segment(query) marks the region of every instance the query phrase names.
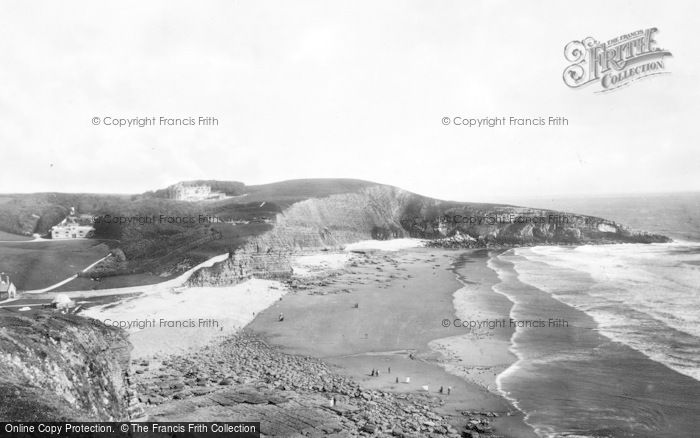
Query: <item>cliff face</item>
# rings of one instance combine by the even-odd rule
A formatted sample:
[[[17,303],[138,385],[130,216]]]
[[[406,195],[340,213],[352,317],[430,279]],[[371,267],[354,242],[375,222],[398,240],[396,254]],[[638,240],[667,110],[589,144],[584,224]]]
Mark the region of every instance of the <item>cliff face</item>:
[[[448,202],[427,198],[393,187],[377,185],[360,189],[356,192],[309,199],[294,203],[277,215],[273,229],[250,240],[231,254],[228,260],[197,272],[191,278],[188,284],[196,286],[233,284],[250,277],[269,278],[285,277],[291,274],[290,258],[293,253],[324,249],[337,249],[348,243],[361,240],[411,237],[431,239],[430,246],[451,247],[487,247],[529,245],[639,242],[644,243],[669,241],[663,236],[635,233],[618,224],[604,219],[560,212],[519,207]]]
[[[277,215],[273,229],[261,235],[253,237],[244,245],[231,254],[229,259],[210,268],[205,268],[194,273],[188,284],[193,286],[234,284],[249,277],[264,278],[284,278],[292,274],[290,262],[292,253],[324,249],[339,248],[350,242],[375,238],[387,238],[408,236],[398,221],[407,193],[395,188],[384,186],[377,186],[364,189],[357,193],[334,195],[319,199],[309,199],[295,203]]]
[[[384,239],[411,237],[428,239],[433,247],[489,247],[527,245],[609,243],[635,242],[644,243],[669,241],[663,236],[635,233],[620,225],[600,218],[513,206],[444,201],[425,197],[393,187],[360,180],[334,179],[306,179],[251,186],[231,181],[194,181],[181,184],[205,184],[232,197],[212,202],[182,202],[169,199],[168,189],[131,196],[72,194],[11,195],[0,207],[0,229],[27,232],[32,229],[45,231],[69,206],[101,216],[139,218],[133,223],[95,222],[96,238],[106,239],[110,246],[119,248],[126,256],[126,261],[98,266],[87,274],[93,278],[138,273],[166,276],[228,250],[231,255],[228,260],[191,276],[190,285],[220,285],[231,284],[250,277],[285,277],[291,272],[289,256],[296,251],[338,248],[347,243],[365,239]],[[160,218],[188,218],[186,223],[161,222]],[[159,218],[149,223],[141,218]]]
[[[545,210],[516,207],[501,206],[489,208],[477,208],[453,207],[443,210],[440,215],[406,216],[401,220],[402,225],[412,237],[432,239],[431,246],[464,247],[514,246],[530,245],[569,244],[638,243],[667,242],[671,240],[664,236],[634,232],[624,226],[602,218]]]
[[[0,420],[5,421],[120,421],[128,419],[129,391],[126,374],[129,364],[130,345],[124,332],[118,329],[95,324],[84,318],[47,311],[35,312],[28,316],[0,309]]]

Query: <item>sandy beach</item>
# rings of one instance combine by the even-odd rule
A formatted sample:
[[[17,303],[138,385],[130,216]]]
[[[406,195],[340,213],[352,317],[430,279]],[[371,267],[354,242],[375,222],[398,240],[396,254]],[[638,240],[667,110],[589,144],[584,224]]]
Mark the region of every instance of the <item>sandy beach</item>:
[[[496,377],[518,359],[510,350],[513,329],[506,327],[491,327],[484,324],[464,329],[462,334],[435,340],[430,343],[431,348],[440,352],[447,357],[441,364],[450,372],[478,384],[492,392],[499,393]],[[513,303],[500,294],[494,293],[490,286],[499,281],[497,274],[486,266],[486,262],[493,252],[489,250],[475,250],[467,252],[460,252],[452,269],[463,286],[454,293],[453,303],[457,318],[451,322],[468,326],[470,321],[476,324],[480,322],[500,320],[508,316]]]
[[[481,296],[481,301],[475,301],[476,310],[508,317],[509,301],[489,291],[495,275],[486,265],[486,255],[483,251],[458,257],[462,252],[421,248],[413,248],[396,251],[357,250],[345,268],[318,276],[315,281],[300,282],[290,293],[257,316],[245,329],[263,336],[271,343],[287,353],[317,357],[335,366],[337,372],[352,378],[366,388],[401,393],[426,392],[441,398],[443,403],[440,413],[453,419],[456,426],[464,423],[464,412],[494,412],[497,416],[492,423],[497,434],[519,438],[535,436],[531,429],[523,423],[521,414],[495,391],[494,377],[516,359],[508,350],[509,332],[495,336],[477,336],[451,324],[457,317],[454,306],[455,293],[466,285],[458,280],[452,267],[456,260],[462,276],[468,279],[473,294]],[[457,353],[448,353],[457,343],[461,345]],[[443,319],[451,322],[449,327],[443,327]],[[371,376],[373,369],[378,371],[378,376]],[[280,313],[284,315],[284,321],[278,321]]]
[[[571,371],[579,376],[599,372],[585,361],[580,369],[570,359],[562,371],[551,365],[543,371],[524,363],[513,339],[526,340],[539,349],[562,351],[573,342],[585,342],[581,351],[612,349],[610,360],[597,366],[615,368],[622,357],[634,362],[634,368],[653,377],[663,374],[660,366],[607,341],[589,329],[596,326],[584,314],[557,301],[533,287],[520,284],[495,260],[508,257],[509,251],[484,249],[452,250],[418,247],[419,242],[380,243],[381,250],[366,241],[343,250],[299,254],[292,259],[293,277],[283,281],[252,279],[233,286],[160,288],[89,308],[83,314],[102,320],[217,320],[217,327],[154,327],[127,329],[133,346],[131,370],[138,400],[135,410],[152,421],[186,420],[261,420],[265,436],[327,435],[348,436],[424,436],[430,433],[455,437],[462,431],[467,436],[534,437],[531,408],[527,419],[519,409],[521,401],[533,403],[527,394],[550,394],[549,381],[569,382]],[[484,321],[543,318],[547,315],[562,315],[575,326],[569,330],[517,333],[508,326],[490,326]],[[663,400],[672,400],[673,387],[691,391],[688,380],[666,375],[668,389],[658,388]],[[680,436],[692,429],[693,420],[676,413],[672,404],[664,415],[680,416],[667,429],[675,428]],[[607,371],[596,379],[612,378],[633,388],[636,377],[616,376]],[[567,417],[577,424],[584,408],[573,402]],[[600,394],[599,386],[580,383],[576,390]],[[589,428],[602,427],[592,413]],[[525,375],[523,382],[512,377],[515,371]],[[521,296],[529,297],[530,309],[519,300]],[[539,428],[540,436],[547,436],[549,429]],[[558,411],[533,411],[540,416]],[[681,409],[695,409],[676,402]]]
[[[511,330],[474,330],[459,326],[458,321],[508,317],[512,302],[490,289],[499,278],[487,265],[488,250],[451,250],[417,247],[422,242],[401,240],[393,244],[362,242],[340,251],[298,255],[292,261],[294,276],[286,282],[254,279],[228,287],[161,287],[114,302],[88,308],[82,314],[103,321],[156,321],[156,326],[126,328],[134,348],[131,356],[147,417],[163,420],[180,418],[188,412],[192,420],[225,413],[212,407],[217,401],[201,399],[241,389],[227,389],[232,381],[244,385],[266,384],[270,392],[283,388],[281,394],[301,380],[292,373],[277,370],[277,361],[296,363],[300,374],[308,367],[330,367],[325,371],[340,394],[352,394],[347,402],[356,410],[363,396],[385,400],[387,413],[398,405],[384,394],[391,394],[403,400],[413,400],[439,415],[456,430],[463,430],[467,421],[477,421],[498,436],[525,438],[536,436],[524,422],[521,413],[498,392],[495,377],[517,359],[509,350]],[[314,379],[293,390],[303,392],[293,396],[315,412],[323,393],[314,395]],[[160,321],[193,321],[196,327],[158,327]],[[268,431],[274,434],[294,430],[293,426],[272,422]],[[241,358],[242,351],[251,345],[245,336],[265,341]],[[368,404],[357,419],[362,425],[373,408]],[[230,406],[226,416],[244,415],[239,407]],[[338,424],[330,417],[323,421],[334,423],[336,430],[355,426]],[[284,372],[279,381],[269,381],[266,375]],[[268,356],[266,363],[256,365],[256,357]],[[217,321],[215,326],[202,326],[199,321]],[[252,418],[261,412],[246,413]],[[315,359],[324,365],[313,365]]]
[[[142,294],[114,303],[89,308],[83,311],[81,315],[93,318],[106,325],[117,326],[125,329],[134,348],[131,353],[132,359],[143,359],[161,355],[185,353],[193,351],[218,339],[237,332],[255,318],[256,314],[281,298],[286,292],[286,287],[281,282],[259,279],[254,279],[229,287],[186,287],[169,290],[157,290]]]

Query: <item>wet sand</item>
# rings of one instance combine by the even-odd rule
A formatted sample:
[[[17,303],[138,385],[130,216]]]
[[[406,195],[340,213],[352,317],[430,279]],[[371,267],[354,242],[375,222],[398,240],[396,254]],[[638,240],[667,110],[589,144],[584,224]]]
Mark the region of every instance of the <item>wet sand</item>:
[[[457,257],[466,252],[421,248],[393,252],[370,251],[354,255],[352,260],[338,275],[326,277],[312,284],[308,289],[297,289],[261,313],[245,328],[263,336],[287,353],[314,356],[336,366],[339,373],[350,376],[366,388],[400,392],[422,392],[426,386],[431,394],[440,396],[444,402],[440,413],[453,419],[455,427],[463,427],[467,418],[461,412],[495,412],[498,416],[492,423],[497,434],[508,437],[535,437],[534,432],[522,420],[522,415],[488,384],[510,358],[507,344],[503,339],[471,338],[468,345],[474,350],[475,364],[464,363],[464,357],[470,357],[468,350],[453,360],[430,347],[431,341],[464,336],[468,331],[451,323],[456,319],[453,293],[463,287],[451,269]],[[471,262],[467,268],[469,281],[488,292],[494,280],[493,272],[487,267],[485,255],[472,253],[474,257],[466,256]],[[446,372],[451,366],[473,369],[475,375],[491,376],[481,380]],[[490,311],[498,311],[503,318],[508,316],[509,306],[504,302],[493,302]],[[378,370],[379,376],[370,376],[373,369]],[[284,321],[278,321],[279,313],[284,313]],[[450,322],[449,327],[443,326],[443,320]]]
[[[495,324],[491,326],[486,322],[502,321],[509,316],[513,303],[501,294],[495,293],[490,286],[500,281],[496,273],[484,263],[495,253],[503,250],[488,250],[484,249],[460,253],[457,257],[453,269],[462,287],[455,293],[453,302],[456,312],[456,318],[451,324],[461,324],[464,329],[462,334],[432,341],[430,346],[448,358],[442,362],[448,371],[484,387],[491,391],[499,394],[496,381],[497,376],[518,360],[517,356],[510,351],[514,329]]]

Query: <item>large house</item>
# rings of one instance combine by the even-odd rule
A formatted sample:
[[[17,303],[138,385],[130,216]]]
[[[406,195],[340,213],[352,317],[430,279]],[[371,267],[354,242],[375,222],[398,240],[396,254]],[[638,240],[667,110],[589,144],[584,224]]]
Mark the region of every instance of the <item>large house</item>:
[[[15,286],[10,280],[10,276],[4,273],[0,273],[0,301],[16,298],[17,291]]]
[[[92,218],[88,215],[81,215],[79,216],[75,214],[75,209],[71,208],[71,214],[58,224],[52,227],[50,231],[52,239],[74,239],[91,237],[94,231],[94,227],[92,225]]]
[[[184,201],[195,202],[199,201],[216,200],[226,199],[227,197],[224,192],[212,191],[210,185],[186,185],[182,183],[178,183],[173,188],[174,199]]]

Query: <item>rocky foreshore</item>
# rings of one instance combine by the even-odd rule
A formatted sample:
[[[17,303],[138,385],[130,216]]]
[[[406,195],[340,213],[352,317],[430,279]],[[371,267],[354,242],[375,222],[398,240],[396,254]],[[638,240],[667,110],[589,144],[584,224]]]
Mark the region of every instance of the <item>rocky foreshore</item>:
[[[171,356],[132,363],[132,381],[150,419],[156,421],[196,419],[200,421],[217,420],[261,421],[262,434],[268,436],[288,436],[298,434],[309,436],[465,436],[472,437],[491,436],[488,419],[497,415],[490,412],[464,412],[465,417],[457,424],[436,413],[436,409],[443,403],[440,398],[422,393],[397,393],[364,389],[354,381],[333,371],[328,365],[316,358],[286,354],[270,346],[263,339],[247,333],[240,333],[218,343],[207,346],[192,354]]]
[[[477,239],[467,234],[456,231],[454,235],[447,237],[427,240],[425,246],[431,248],[458,249],[481,249],[485,248],[494,249],[502,249],[533,246],[540,246],[553,245],[560,246],[573,245],[596,245],[630,243],[648,244],[651,243],[667,243],[672,240],[665,236],[655,234],[643,233],[631,233],[616,235],[612,235],[612,237],[601,237],[594,239],[582,239],[580,233],[575,239],[567,240],[537,241],[531,238],[510,242],[504,241],[490,240],[481,236]]]

